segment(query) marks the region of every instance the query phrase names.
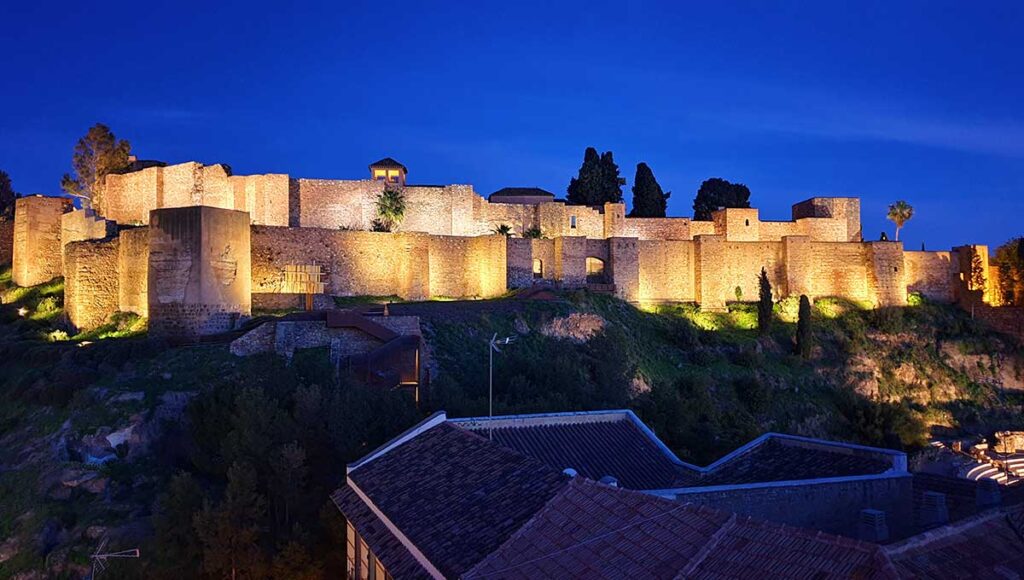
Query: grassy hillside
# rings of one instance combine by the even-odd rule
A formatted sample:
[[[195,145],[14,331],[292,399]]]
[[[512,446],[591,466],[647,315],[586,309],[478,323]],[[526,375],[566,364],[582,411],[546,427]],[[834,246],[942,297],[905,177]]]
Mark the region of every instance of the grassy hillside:
[[[758,338],[754,305],[736,304],[726,313],[702,313],[689,306],[665,306],[641,310],[606,296],[570,292],[551,302],[513,300],[397,304],[392,313],[421,315],[428,343],[432,398],[417,409],[406,393],[375,391],[334,375],[323,350],[301,351],[289,365],[276,356],[232,357],[224,344],[176,347],[145,337],[144,321],[124,314],[89,335],[70,335],[62,325],[61,282],[18,290],[0,273],[0,501],[0,579],[44,568],[53,577],[80,577],[100,536],[107,534],[114,549],[142,547],[143,559],[118,563],[106,577],[185,578],[223,574],[225,553],[243,553],[251,577],[308,578],[337,570],[342,549],[338,516],[326,496],[344,477],[344,466],[437,408],[454,417],[487,413],[487,341],[494,333],[518,338],[495,358],[496,413],[634,408],[681,456],[703,464],[768,429],[912,449],[926,441],[930,431],[982,432],[1019,425],[1024,359],[1020,349],[978,325],[957,309],[915,301],[912,307],[872,311],[838,300],[819,300],[814,307],[815,348],[809,361],[792,355],[796,302],[779,303],[774,332]]]

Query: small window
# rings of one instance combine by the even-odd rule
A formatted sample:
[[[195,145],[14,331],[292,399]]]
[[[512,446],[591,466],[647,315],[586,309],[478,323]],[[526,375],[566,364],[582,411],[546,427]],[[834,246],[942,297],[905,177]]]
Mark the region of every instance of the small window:
[[[369,564],[369,550],[367,545],[363,539],[359,536],[358,543],[358,564],[357,577],[361,580],[369,580],[370,567]]]
[[[357,556],[356,551],[356,533],[353,526],[350,522],[346,522],[346,556],[347,562],[348,578],[355,578]]]
[[[577,216],[573,215],[571,216],[570,217],[570,228],[572,229],[576,229],[577,227]]]
[[[534,258],[532,262],[532,271],[534,279],[543,279],[543,265],[542,260],[538,258]]]
[[[383,169],[374,169],[373,176],[374,180],[383,180],[387,179],[387,171]]]
[[[749,227],[750,226],[750,222],[749,219],[746,219],[745,222],[745,226]]]
[[[897,272],[898,274],[898,267],[894,266],[894,272]]]

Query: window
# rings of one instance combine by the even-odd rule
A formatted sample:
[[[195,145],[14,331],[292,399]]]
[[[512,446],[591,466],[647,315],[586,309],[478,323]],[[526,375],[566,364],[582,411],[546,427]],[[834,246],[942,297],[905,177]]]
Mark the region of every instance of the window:
[[[604,268],[604,261],[595,257],[586,257],[586,275],[588,283],[605,283]]]
[[[543,279],[543,265],[542,260],[538,258],[534,258],[532,264],[532,271],[534,279]]]
[[[399,170],[395,169],[388,169],[387,172],[387,180],[392,183],[399,183]]]
[[[373,176],[374,180],[383,180],[387,178],[387,170],[383,169],[373,169]]]
[[[347,573],[347,578],[355,578],[356,563],[357,559],[356,548],[356,533],[354,528],[350,522],[346,522],[346,545]]]
[[[577,216],[573,215],[571,216],[570,217],[570,228],[572,229],[576,229],[577,227]]]
[[[749,219],[746,219],[745,222],[745,226],[748,226],[749,228],[750,223]]]
[[[370,569],[369,562],[369,550],[367,545],[363,539],[359,536],[358,543],[358,573],[356,577],[361,580],[369,580]]]

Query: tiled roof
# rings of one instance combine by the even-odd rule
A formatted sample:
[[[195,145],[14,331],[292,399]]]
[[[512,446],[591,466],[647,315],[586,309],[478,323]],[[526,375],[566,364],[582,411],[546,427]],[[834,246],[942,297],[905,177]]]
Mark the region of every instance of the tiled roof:
[[[390,157],[386,157],[368,165],[370,169],[377,168],[396,168],[404,170],[402,171],[407,171],[406,167],[399,162]]]
[[[331,496],[332,500],[367,543],[372,551],[381,561],[394,578],[411,579],[430,578],[430,575],[396,537],[388,530],[384,524],[356,494],[350,487],[346,486],[338,490]]]
[[[554,194],[538,187],[506,187],[492,193],[489,197],[518,196],[544,196],[554,198]]]
[[[1024,544],[1019,529],[1014,528],[1014,518],[1020,515],[1014,512],[993,511],[927,532],[886,548],[902,578],[938,579],[955,578],[1020,578],[1024,573]]]
[[[567,478],[537,461],[494,444],[476,434],[442,423],[423,432],[369,462],[350,469],[349,477],[392,522],[447,576],[458,576],[498,547],[567,483]]]
[[[467,578],[751,578],[761,577],[818,578],[893,578],[894,570],[879,546],[773,524],[762,523],[705,507],[679,503],[641,493],[610,487],[577,477],[500,548],[463,576]]]
[[[689,479],[673,454],[639,428],[627,410],[606,412],[571,413],[513,416],[507,418],[451,420],[454,425],[485,435],[491,431],[494,441],[540,461],[557,470],[572,468],[585,477],[598,480],[605,476],[614,476],[622,487],[640,490],[671,488],[681,485]]]
[[[713,467],[696,485],[733,485],[738,484],[879,474],[892,468],[892,462],[871,455],[840,452],[838,447],[832,450],[822,445],[809,446],[801,443],[798,439],[774,436],[741,454]]]

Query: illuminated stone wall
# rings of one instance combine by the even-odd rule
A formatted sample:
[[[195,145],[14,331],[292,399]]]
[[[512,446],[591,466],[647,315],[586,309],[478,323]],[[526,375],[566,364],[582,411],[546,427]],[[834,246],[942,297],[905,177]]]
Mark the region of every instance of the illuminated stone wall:
[[[67,205],[67,200],[62,198],[39,196],[31,196],[17,199],[15,207],[15,221],[13,237],[12,276],[14,283],[20,286],[30,286],[40,284],[62,275],[61,218]]]
[[[91,210],[76,210],[62,214],[61,220],[61,239],[62,251],[69,243],[80,241],[102,239],[116,234],[117,230],[116,223],[104,219]]]
[[[665,302],[680,301],[691,302],[696,300],[695,287],[695,242],[687,240],[664,241],[640,240],[639,245],[639,300],[647,302]]]
[[[488,298],[500,296],[507,291],[506,237],[501,234],[475,237],[453,236],[429,236],[429,288],[431,297],[469,297]]]
[[[0,218],[0,266],[10,265],[12,263],[13,255],[14,231],[14,219],[8,219]]]
[[[119,239],[78,241],[67,244],[65,248],[65,285],[64,308],[69,320],[76,329],[91,330],[105,323],[110,315],[118,310],[119,302],[119,270],[118,266],[119,244]]]
[[[125,174],[106,175],[102,199],[96,209],[103,216],[120,224],[144,224],[149,222],[149,212],[155,209],[202,205],[248,212],[255,224],[287,225],[289,217],[289,184],[287,175],[275,174],[234,176],[226,165],[218,164],[207,166],[193,161],[164,167],[151,167]]]
[[[912,251],[905,251],[903,256],[906,282],[908,292],[916,292],[929,299],[945,302],[952,302],[955,298],[954,288],[958,277],[958,265],[950,252]]]
[[[252,286],[249,215],[244,212],[208,207],[187,207],[155,210],[151,214],[149,233],[149,260],[147,292],[150,333],[154,335],[189,338],[231,330],[241,315],[250,315]]]
[[[119,235],[118,272],[118,309],[125,312],[133,312],[143,317],[148,317],[148,299],[149,231],[149,227],[138,227],[122,230]]]

